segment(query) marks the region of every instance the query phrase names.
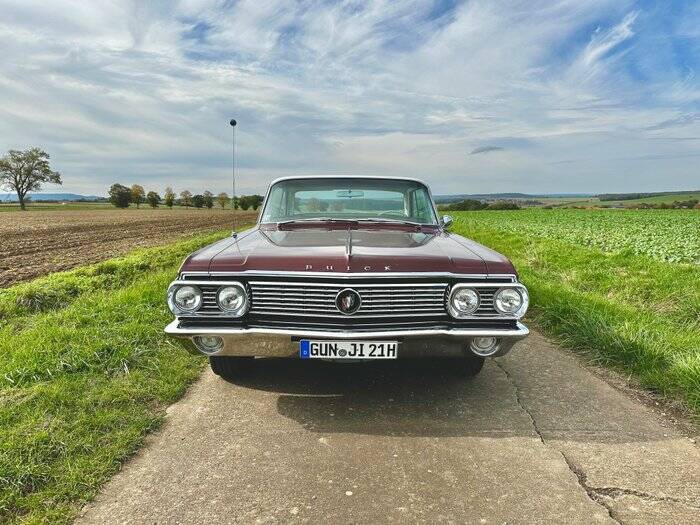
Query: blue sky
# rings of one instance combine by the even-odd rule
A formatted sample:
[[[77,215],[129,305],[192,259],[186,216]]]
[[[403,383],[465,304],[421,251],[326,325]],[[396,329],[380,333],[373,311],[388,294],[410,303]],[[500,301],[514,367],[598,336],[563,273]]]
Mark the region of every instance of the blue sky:
[[[439,0],[379,1],[199,0],[135,2],[0,0],[0,48],[3,54],[0,87],[0,151],[37,145],[45,148],[64,177],[63,191],[103,194],[112,182],[141,183],[148,189],[229,191],[230,183],[230,117],[236,117],[240,191],[261,193],[274,177],[303,174],[403,175],[425,179],[436,193],[521,191],[530,192],[618,192],[700,188],[700,1],[563,0],[559,1]]]

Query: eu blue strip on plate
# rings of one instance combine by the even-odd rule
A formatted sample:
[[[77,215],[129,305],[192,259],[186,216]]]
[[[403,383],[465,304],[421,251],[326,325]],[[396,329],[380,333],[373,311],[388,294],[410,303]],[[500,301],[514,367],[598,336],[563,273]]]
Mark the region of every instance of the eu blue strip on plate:
[[[310,345],[309,340],[301,340],[300,343],[300,358],[303,359],[307,359],[311,356],[309,355]]]

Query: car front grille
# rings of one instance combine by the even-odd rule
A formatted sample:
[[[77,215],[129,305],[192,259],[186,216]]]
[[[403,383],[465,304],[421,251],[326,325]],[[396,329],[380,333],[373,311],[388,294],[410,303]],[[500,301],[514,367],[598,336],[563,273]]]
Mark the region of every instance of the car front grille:
[[[252,324],[266,321],[277,322],[311,320],[315,323],[322,322],[345,324],[402,323],[428,322],[452,320],[444,307],[452,283],[444,282],[393,282],[389,283],[353,282],[311,282],[283,280],[250,280],[246,285],[250,298],[251,306],[246,318]],[[195,315],[184,317],[227,317],[217,306],[217,293],[222,284],[210,284],[202,282],[197,283],[203,293],[203,305]],[[498,288],[496,284],[492,287],[479,287],[480,306],[471,319],[503,319],[493,308],[493,296]],[[361,296],[361,307],[351,315],[342,314],[336,305],[336,298],[339,292],[348,288],[355,290]]]
[[[266,281],[250,281],[250,287],[252,300],[250,313],[262,315],[343,318],[348,318],[336,306],[336,296],[344,289],[351,288],[359,294],[361,299],[361,305],[352,318],[409,317],[441,316],[445,314],[445,296],[448,283],[417,283],[373,284],[280,282]]]

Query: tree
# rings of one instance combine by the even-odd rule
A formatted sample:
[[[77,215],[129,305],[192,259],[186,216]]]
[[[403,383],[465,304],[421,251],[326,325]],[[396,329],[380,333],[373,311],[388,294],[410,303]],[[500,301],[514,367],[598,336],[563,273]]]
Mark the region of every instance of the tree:
[[[139,208],[140,203],[144,201],[145,191],[141,185],[135,184],[131,188],[131,201],[137,205],[137,208]]]
[[[109,200],[115,207],[120,208],[128,208],[132,198],[131,190],[129,188],[118,183],[114,183],[109,190]]]
[[[190,191],[186,190],[182,191],[180,194],[181,205],[188,207],[192,204],[192,195]]]
[[[242,197],[238,197],[238,207],[244,211],[249,209],[251,205],[251,204],[250,200],[248,196],[240,196]]]
[[[171,187],[166,187],[164,194],[164,203],[168,208],[172,208],[175,200],[175,194]]]
[[[149,191],[146,197],[146,199],[149,204],[152,208],[157,208],[161,200],[161,198],[157,193],[153,191]]]
[[[226,192],[222,192],[217,196],[217,200],[222,210],[226,207],[230,199],[227,193]]]
[[[208,190],[203,193],[204,206],[206,206],[210,210],[213,206],[213,194],[209,191]]]
[[[259,206],[263,203],[264,198],[260,195],[250,195],[249,200],[250,204],[253,209],[253,210],[257,210]]]
[[[198,208],[202,208],[204,205],[204,196],[200,194],[197,194],[192,197],[192,200],[194,207]]]
[[[26,209],[26,196],[29,191],[37,191],[41,189],[42,183],[62,184],[60,173],[51,170],[49,163],[50,155],[39,148],[32,148],[25,151],[11,150],[0,160],[0,186],[16,193],[22,210]]]
[[[234,196],[233,199],[233,206],[234,210],[238,210],[240,207],[240,197],[236,196]]]

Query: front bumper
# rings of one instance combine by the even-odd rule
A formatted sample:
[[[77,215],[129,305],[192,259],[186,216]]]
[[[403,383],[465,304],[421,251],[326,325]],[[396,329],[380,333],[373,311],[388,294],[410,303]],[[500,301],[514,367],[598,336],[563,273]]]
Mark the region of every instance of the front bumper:
[[[399,341],[398,357],[455,357],[470,353],[469,346],[473,337],[495,337],[499,340],[498,349],[491,357],[502,356],[509,352],[515,343],[529,334],[529,328],[518,322],[513,329],[476,328],[456,329],[432,329],[377,331],[326,331],[254,328],[208,328],[204,327],[188,328],[180,327],[179,320],[174,320],[165,329],[165,333],[171,336],[184,339],[192,339],[198,336],[220,336],[223,340],[223,347],[218,351],[206,355],[229,356],[248,356],[293,358],[299,356],[299,339],[308,339],[372,341],[381,340]]]

